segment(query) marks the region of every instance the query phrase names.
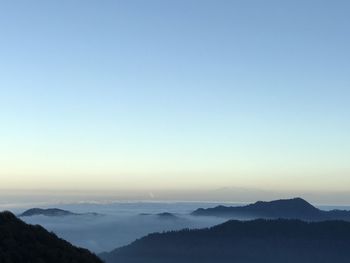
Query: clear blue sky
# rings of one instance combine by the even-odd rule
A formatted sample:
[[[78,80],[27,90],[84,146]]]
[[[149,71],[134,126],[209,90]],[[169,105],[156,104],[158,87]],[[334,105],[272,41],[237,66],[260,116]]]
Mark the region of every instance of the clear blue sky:
[[[0,166],[1,188],[12,189],[109,189],[208,188],[240,186],[267,189],[334,191],[346,191],[350,183],[350,28],[350,1],[205,1],[201,0],[147,1],[91,1],[87,0],[43,1],[0,1]]]

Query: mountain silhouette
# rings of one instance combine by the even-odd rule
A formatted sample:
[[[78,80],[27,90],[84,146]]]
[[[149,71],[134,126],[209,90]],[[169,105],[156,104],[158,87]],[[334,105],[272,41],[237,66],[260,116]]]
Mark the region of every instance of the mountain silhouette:
[[[41,209],[43,208],[32,208],[25,211],[21,214],[19,215],[20,217],[31,216],[39,215],[50,216],[62,216],[75,215],[79,215],[77,214],[66,210],[55,208]]]
[[[75,247],[66,241],[57,237],[55,234],[49,232],[39,225],[28,225],[9,212],[0,212],[0,262],[3,263],[102,263],[102,261],[95,255],[85,249]]]
[[[301,198],[295,198],[291,199],[284,199],[267,202],[259,201],[255,203],[244,206],[240,206],[236,207],[232,206],[216,206],[218,207],[204,209],[200,208],[192,212],[191,214],[197,216],[213,216],[229,218],[252,219],[256,218],[275,219],[279,218],[292,219],[297,219],[311,221],[338,220],[343,220],[350,221],[350,211],[340,210],[323,211],[315,207],[303,199]]]
[[[242,221],[232,220],[211,228],[196,230],[185,230],[151,234],[135,241],[127,246],[116,249],[109,253],[99,254],[106,263],[211,263],[230,263],[234,262],[245,263],[323,263],[348,263],[350,256],[350,222],[340,221],[308,222],[298,220],[286,219],[268,220],[262,219],[251,221]]]
[[[56,208],[49,208],[45,209],[39,208],[33,208],[29,209],[20,214],[19,217],[23,217],[41,215],[53,217],[68,216],[88,215],[96,216],[101,214],[95,213],[74,213],[70,211]]]

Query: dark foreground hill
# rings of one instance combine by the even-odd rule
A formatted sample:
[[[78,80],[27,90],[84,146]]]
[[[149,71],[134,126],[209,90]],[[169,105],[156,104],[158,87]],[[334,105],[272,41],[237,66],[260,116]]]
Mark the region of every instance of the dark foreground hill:
[[[274,220],[259,219],[254,221],[229,221],[223,224],[207,229],[195,230],[186,230],[152,234],[138,240],[129,245],[99,256],[107,263],[209,263],[215,262],[220,263],[301,263],[348,263],[350,258],[350,223],[342,221],[306,222],[297,220],[288,220],[284,219]]]
[[[201,208],[194,211],[191,215],[202,216],[215,216],[229,218],[252,219],[256,218],[275,219],[281,218],[290,219],[297,219],[311,221],[340,220],[350,221],[350,211],[340,210],[324,211],[317,208],[300,198],[277,200],[269,202],[265,202],[259,201],[253,204],[238,207],[228,206],[219,206],[212,208],[205,209]]]
[[[0,262],[3,263],[102,263],[102,261],[96,256],[85,249],[78,248],[50,233],[42,227],[37,225],[35,226],[26,224],[9,212],[0,212]]]

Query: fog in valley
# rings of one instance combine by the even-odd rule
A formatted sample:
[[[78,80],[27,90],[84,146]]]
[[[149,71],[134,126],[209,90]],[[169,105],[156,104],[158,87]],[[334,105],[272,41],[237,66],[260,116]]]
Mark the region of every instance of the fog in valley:
[[[40,215],[21,217],[21,219],[30,224],[38,224],[75,245],[86,248],[96,253],[110,251],[114,249],[128,244],[150,233],[172,230],[178,230],[186,228],[201,228],[213,226],[228,220],[224,218],[205,216],[193,216],[189,214],[198,208],[205,208],[214,207],[218,205],[228,205],[235,206],[242,205],[242,203],[233,203],[213,202],[209,203],[203,202],[134,202],[82,202],[66,204],[58,203],[53,204],[27,203],[11,207],[3,207],[19,215],[24,211],[30,208],[36,207],[47,208],[58,208],[70,211],[80,215],[58,216],[48,216]],[[336,208],[341,209],[350,209],[350,207],[340,206],[317,206],[322,209],[327,210]],[[243,221],[246,218],[235,218]]]
[[[129,244],[136,239],[153,232],[160,232],[170,230],[177,230],[185,228],[201,228],[215,225],[226,221],[225,219],[213,217],[205,217],[191,216],[190,213],[198,207],[211,207],[217,205],[210,203],[124,203],[102,204],[82,204],[56,205],[56,207],[78,213],[84,213],[95,212],[99,214],[95,215],[87,214],[83,215],[63,216],[47,216],[39,215],[20,218],[29,224],[39,224],[75,245],[86,248],[96,253],[109,251],[115,248]],[[25,210],[15,209],[19,213]],[[165,214],[160,213],[171,213],[171,215]]]

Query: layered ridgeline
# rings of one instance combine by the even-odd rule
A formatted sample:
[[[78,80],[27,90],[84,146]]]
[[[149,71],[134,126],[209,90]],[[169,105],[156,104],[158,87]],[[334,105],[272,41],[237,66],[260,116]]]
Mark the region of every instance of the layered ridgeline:
[[[37,225],[35,226],[26,224],[10,212],[0,212],[0,262],[7,263],[74,263],[103,263],[100,259],[89,251],[85,249],[78,248],[49,232],[42,227]]]
[[[340,220],[350,221],[350,211],[340,210],[323,211],[315,207],[306,201],[300,198],[278,200],[267,202],[259,201],[255,203],[244,206],[240,206],[236,207],[232,206],[216,206],[218,207],[204,209],[200,208],[191,213],[192,215],[201,216],[214,216],[227,218],[246,219],[253,219],[257,218],[274,219],[280,218],[291,219],[297,219],[311,221]]]
[[[104,253],[99,256],[107,263],[208,263],[214,262],[221,263],[231,262],[248,263],[297,263],[328,263],[332,262],[343,263],[348,263],[350,258],[350,222],[340,221],[309,222],[285,219],[271,220],[259,219],[252,221],[230,221],[211,228],[198,230],[186,230],[151,234],[134,242],[127,246],[115,250],[109,253]]]

